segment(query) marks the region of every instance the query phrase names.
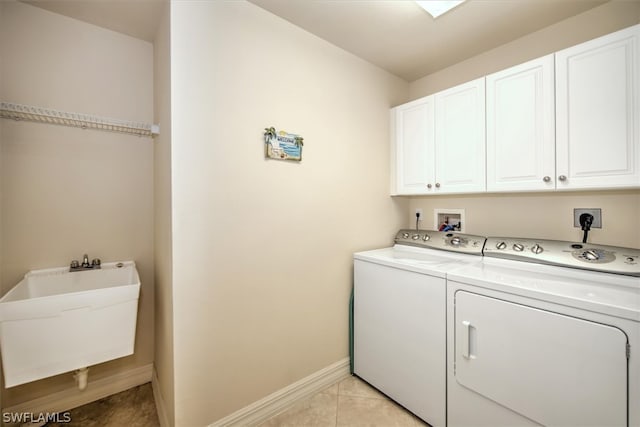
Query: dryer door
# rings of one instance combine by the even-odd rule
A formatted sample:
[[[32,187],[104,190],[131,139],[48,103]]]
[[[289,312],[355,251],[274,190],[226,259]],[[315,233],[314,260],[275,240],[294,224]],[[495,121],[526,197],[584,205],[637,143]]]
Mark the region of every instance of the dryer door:
[[[627,422],[627,336],[617,328],[460,290],[455,295],[455,378],[458,383],[495,402],[543,425],[604,426],[625,426]]]

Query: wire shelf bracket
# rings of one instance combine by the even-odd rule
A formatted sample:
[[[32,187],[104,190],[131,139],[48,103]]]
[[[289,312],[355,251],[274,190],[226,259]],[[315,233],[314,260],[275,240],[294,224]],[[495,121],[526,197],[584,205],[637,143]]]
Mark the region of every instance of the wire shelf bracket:
[[[24,105],[6,102],[0,102],[0,118],[28,121],[81,128],[98,130],[128,134],[143,137],[153,137],[159,134],[159,126],[154,124],[149,124],[102,117],[83,114],[59,111],[47,108]]]

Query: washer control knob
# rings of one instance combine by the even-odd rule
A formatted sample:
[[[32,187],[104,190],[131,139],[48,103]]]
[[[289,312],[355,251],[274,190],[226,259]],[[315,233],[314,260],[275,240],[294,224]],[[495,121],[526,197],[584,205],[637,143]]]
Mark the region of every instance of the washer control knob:
[[[456,236],[455,236],[451,238],[450,243],[454,246],[459,246],[461,244],[461,240],[460,237]]]
[[[517,251],[518,252],[522,252],[524,250],[524,246],[522,244],[516,243],[513,246],[513,250]]]
[[[422,240],[426,242],[426,241],[430,240],[430,236],[427,234],[424,235]]]
[[[590,261],[594,261],[599,259],[600,257],[598,253],[592,250],[588,250],[584,252],[583,251],[583,256],[586,260]]]
[[[538,254],[542,253],[544,249],[538,244],[535,244],[531,249],[531,250],[534,254]]]
[[[415,234],[412,236],[412,240],[417,240],[421,237],[420,236],[419,234]]]
[[[405,239],[410,237],[410,234],[405,232],[405,233],[402,234],[402,237],[405,238]]]
[[[503,241],[500,242],[496,244],[496,246],[497,249],[502,250],[506,248],[507,246],[507,244]]]

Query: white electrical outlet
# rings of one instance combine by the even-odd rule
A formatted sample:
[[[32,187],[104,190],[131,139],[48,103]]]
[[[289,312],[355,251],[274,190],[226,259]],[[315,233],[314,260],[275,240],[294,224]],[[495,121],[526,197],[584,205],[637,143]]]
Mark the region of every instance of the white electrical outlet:
[[[416,208],[415,211],[415,215],[418,215],[419,217],[419,221],[422,221],[424,218],[422,209],[418,208]]]

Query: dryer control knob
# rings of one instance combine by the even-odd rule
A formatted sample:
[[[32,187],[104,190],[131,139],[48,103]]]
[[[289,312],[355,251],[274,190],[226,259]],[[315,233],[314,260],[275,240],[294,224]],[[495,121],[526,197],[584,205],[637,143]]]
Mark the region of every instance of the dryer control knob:
[[[538,244],[535,244],[531,249],[531,250],[534,254],[538,254],[542,253],[544,249]]]
[[[420,237],[420,235],[416,234],[415,233],[412,237],[413,240],[418,240]]]
[[[518,252],[522,252],[524,250],[524,246],[522,244],[516,243],[513,245],[513,249]]]
[[[588,250],[584,252],[583,251],[583,256],[586,260],[590,261],[594,261],[599,259],[600,257],[600,255],[596,252],[592,250]]]
[[[407,238],[409,238],[410,234],[405,232],[405,233],[402,234],[402,237],[406,239]]]
[[[426,241],[430,240],[430,236],[427,234],[424,235],[422,240],[426,242]]]
[[[454,246],[459,246],[461,244],[461,240],[460,237],[456,236],[451,238],[450,243]]]
[[[507,246],[507,244],[503,241],[498,243],[497,242],[496,247],[497,249],[502,250],[506,248]]]

